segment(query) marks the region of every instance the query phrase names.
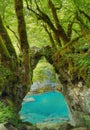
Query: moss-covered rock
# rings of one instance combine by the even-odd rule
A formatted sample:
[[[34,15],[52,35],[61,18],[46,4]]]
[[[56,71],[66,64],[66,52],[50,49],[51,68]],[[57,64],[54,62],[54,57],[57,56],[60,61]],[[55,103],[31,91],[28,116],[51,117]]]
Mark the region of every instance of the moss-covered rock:
[[[14,125],[17,126],[19,121],[18,114],[16,113],[15,112],[13,108],[11,108],[4,103],[0,101],[0,123],[4,123],[4,124],[8,122],[9,122]]]

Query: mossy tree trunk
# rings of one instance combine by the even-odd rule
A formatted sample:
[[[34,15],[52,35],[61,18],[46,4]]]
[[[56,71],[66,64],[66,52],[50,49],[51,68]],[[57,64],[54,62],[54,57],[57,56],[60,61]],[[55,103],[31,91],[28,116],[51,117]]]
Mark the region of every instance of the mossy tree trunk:
[[[24,97],[30,88],[31,81],[31,77],[30,72],[31,74],[30,63],[30,49],[29,44],[27,39],[26,26],[23,13],[23,1],[21,0],[14,0],[15,4],[15,9],[18,22],[18,29],[20,41],[21,52],[22,57],[21,58],[20,64],[18,64],[18,59],[16,54],[15,49],[13,45],[5,27],[2,19],[0,15],[0,57],[1,55],[0,60],[2,60],[4,61],[4,63],[1,61],[2,65],[7,64],[9,61],[9,65],[7,66],[8,65],[4,66],[7,67],[11,70],[13,75],[9,81],[8,80],[6,85],[5,83],[3,87],[2,97],[1,98],[7,101],[9,105],[12,104],[16,109],[18,111],[20,110],[21,104]]]
[[[23,9],[23,0],[14,0],[15,4],[15,9],[18,22],[18,30],[21,44],[22,56],[22,64],[21,62],[22,74],[21,72],[22,81],[23,85],[28,86],[26,85],[30,84],[31,81],[29,80],[31,79],[30,76],[30,70],[31,72],[30,67],[30,49],[29,44],[27,38],[26,26],[24,18]]]
[[[4,25],[2,19],[0,15],[0,35],[4,42],[9,52],[12,56],[16,56],[15,48],[14,48],[10,38]]]
[[[10,62],[11,58],[10,54],[2,40],[1,36],[0,38],[0,51],[1,57],[1,62],[3,62],[4,63],[2,60],[6,60],[4,61],[6,62],[8,59]],[[5,64],[6,64],[7,63],[5,63]]]
[[[1,57],[2,61],[5,66],[10,67],[11,70],[14,70],[16,68],[17,64],[17,61],[15,64],[15,62],[17,58],[17,57],[14,46],[13,45],[7,31],[3,23],[1,16],[0,17],[0,49]],[[14,61],[14,65],[13,63]]]

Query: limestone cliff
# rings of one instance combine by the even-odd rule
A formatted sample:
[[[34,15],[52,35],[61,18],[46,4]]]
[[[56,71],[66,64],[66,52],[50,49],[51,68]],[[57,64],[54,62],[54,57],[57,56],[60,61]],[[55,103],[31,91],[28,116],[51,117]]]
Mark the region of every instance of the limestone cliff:
[[[89,123],[90,121],[90,90],[89,86],[90,86],[89,80],[87,80],[89,76],[88,75],[89,71],[88,66],[88,64],[85,69],[84,65],[86,64],[85,62],[81,68],[80,68],[78,63],[80,60],[79,58],[76,65],[76,63],[74,63],[75,55],[74,55],[73,59],[72,56],[67,58],[67,57],[65,54],[64,56],[60,55],[57,53],[54,58],[54,64],[57,74],[58,72],[60,83],[60,88],[58,90],[63,93],[64,97],[65,97],[69,107],[70,113],[70,115],[71,123],[76,126],[85,126],[90,127]],[[82,54],[78,54],[77,57],[80,56],[81,59],[81,57]],[[69,55],[68,53],[67,55]]]
[[[90,87],[89,89],[90,84],[88,78],[89,80],[89,72],[90,72],[88,68],[89,66],[87,61],[89,61],[89,56],[87,52],[83,53],[74,52],[73,49],[65,52],[62,52],[61,54],[60,50],[55,52],[49,47],[45,47],[44,49],[40,50],[37,51],[37,48],[34,55],[33,56],[33,67],[35,67],[38,61],[37,59],[41,58],[41,56],[45,56],[49,63],[51,63],[55,68],[56,73],[58,74],[58,79],[59,77],[60,84],[57,89],[59,91],[63,94],[68,104],[68,105],[70,112],[70,119],[72,124],[76,126],[85,126],[90,127],[89,123],[90,121],[90,116],[89,118],[90,112]],[[37,56],[39,58],[35,59],[34,56],[36,57]],[[87,67],[84,67],[85,66]]]
[[[45,56],[49,63],[51,63],[55,68],[55,70],[58,75],[59,81],[60,81],[60,85],[57,89],[63,94],[68,104],[69,109],[70,111],[70,115],[71,123],[76,126],[85,126],[90,127],[90,123],[89,125],[90,119],[90,93],[89,82],[90,80],[86,80],[89,78],[89,72],[90,72],[88,68],[89,64],[85,67],[76,66],[76,60],[74,63],[75,55],[74,56],[74,57],[68,53],[65,55],[61,55],[60,52],[53,52],[53,51],[50,47],[46,47],[41,50],[35,51],[32,55],[31,64],[32,62],[32,70],[33,70],[41,57],[41,56]],[[1,98],[6,99],[8,99],[8,102],[12,101],[15,105],[17,107],[17,111],[19,111],[23,99],[26,94],[26,87],[21,84],[20,81],[19,77],[15,77],[11,76],[13,78],[9,78],[8,82],[2,85],[3,86],[1,92]],[[77,57],[82,55],[77,53]],[[69,57],[66,56],[68,55]],[[80,58],[82,57],[78,57]],[[88,59],[87,61],[89,61]]]

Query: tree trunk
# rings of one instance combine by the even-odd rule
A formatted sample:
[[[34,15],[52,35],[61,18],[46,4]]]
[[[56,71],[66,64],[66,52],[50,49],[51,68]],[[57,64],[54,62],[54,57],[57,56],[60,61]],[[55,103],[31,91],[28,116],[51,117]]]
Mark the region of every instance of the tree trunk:
[[[22,81],[21,81],[23,85],[28,86],[26,85],[30,84],[31,81],[29,80],[31,80],[30,75],[30,70],[31,72],[30,67],[30,49],[29,44],[27,39],[26,26],[23,13],[23,0],[14,0],[15,4],[15,9],[18,22],[18,29],[21,45],[22,55],[21,70],[22,68],[21,77]]]
[[[15,70],[17,67],[16,68],[17,64],[17,57],[14,46],[13,45],[9,36],[5,27],[4,26],[1,16],[0,17],[0,51],[2,54],[1,53],[2,57],[2,61],[4,65],[8,67],[12,70]],[[13,63],[14,61],[14,65]]]
[[[2,38],[0,38],[0,48],[1,60],[1,64],[5,65],[3,66],[8,66],[8,60],[10,64],[11,58],[10,54],[2,40]]]
[[[4,26],[3,22],[1,18],[1,15],[0,17],[0,35],[4,42],[11,56],[15,56],[16,58],[16,54],[15,49],[12,44],[11,40],[7,32],[7,31]]]

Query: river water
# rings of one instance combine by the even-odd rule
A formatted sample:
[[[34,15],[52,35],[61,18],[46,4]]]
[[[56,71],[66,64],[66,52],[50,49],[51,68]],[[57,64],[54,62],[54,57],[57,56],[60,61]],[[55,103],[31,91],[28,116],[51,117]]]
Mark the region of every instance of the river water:
[[[61,93],[54,91],[49,91],[51,92],[47,92],[42,94],[36,94],[31,96],[29,95],[26,96],[22,104],[22,108],[20,112],[21,117],[23,122],[27,121],[33,124],[42,123],[61,123],[63,121],[69,120],[69,113],[67,105],[63,96]]]

